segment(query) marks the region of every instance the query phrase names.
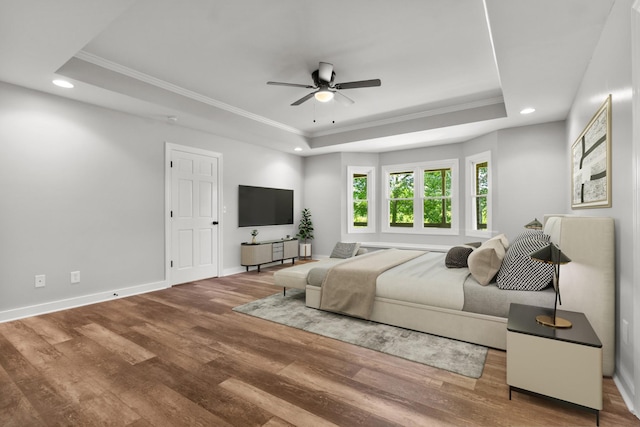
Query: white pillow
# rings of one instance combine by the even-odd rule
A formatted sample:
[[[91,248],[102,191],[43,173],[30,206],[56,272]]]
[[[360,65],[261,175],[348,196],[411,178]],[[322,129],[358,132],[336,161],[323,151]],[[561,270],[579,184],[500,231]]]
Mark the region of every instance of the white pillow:
[[[497,240],[499,240],[502,244],[505,250],[510,246],[510,244],[505,234],[499,234],[489,239],[488,241]]]
[[[505,249],[502,238],[497,236],[485,242],[478,248],[474,250],[469,256],[467,261],[470,272],[475,279],[482,285],[488,285],[500,269],[503,260],[505,256]]]

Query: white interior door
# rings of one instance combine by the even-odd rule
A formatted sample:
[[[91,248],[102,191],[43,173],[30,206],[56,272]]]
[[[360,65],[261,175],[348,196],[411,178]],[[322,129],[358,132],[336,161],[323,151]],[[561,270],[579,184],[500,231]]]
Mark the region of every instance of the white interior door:
[[[170,277],[171,285],[218,276],[218,166],[218,157],[172,149],[170,160],[170,174],[171,243],[170,254],[171,258]]]

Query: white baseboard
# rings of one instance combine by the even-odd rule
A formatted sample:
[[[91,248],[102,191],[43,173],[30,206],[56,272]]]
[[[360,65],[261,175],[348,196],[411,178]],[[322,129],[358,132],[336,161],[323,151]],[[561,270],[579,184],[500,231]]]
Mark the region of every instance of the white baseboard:
[[[635,389],[633,383],[633,379],[626,370],[621,368],[617,368],[616,372],[613,377],[614,382],[616,385],[626,405],[630,411],[638,417],[639,415],[635,409],[634,404]]]
[[[236,274],[241,273],[246,271],[246,267],[240,266],[239,266],[231,268],[225,269],[222,271],[223,276],[227,276]]]
[[[60,300],[24,307],[2,311],[0,313],[0,323],[63,310],[120,298],[128,296],[140,294],[163,289],[169,287],[165,281],[158,282],[110,290],[94,294],[86,295]]]

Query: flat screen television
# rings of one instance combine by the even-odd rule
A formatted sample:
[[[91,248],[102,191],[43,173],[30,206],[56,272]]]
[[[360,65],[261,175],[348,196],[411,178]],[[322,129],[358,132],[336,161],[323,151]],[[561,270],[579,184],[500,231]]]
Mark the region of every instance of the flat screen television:
[[[293,190],[239,185],[239,227],[278,225],[293,224]]]

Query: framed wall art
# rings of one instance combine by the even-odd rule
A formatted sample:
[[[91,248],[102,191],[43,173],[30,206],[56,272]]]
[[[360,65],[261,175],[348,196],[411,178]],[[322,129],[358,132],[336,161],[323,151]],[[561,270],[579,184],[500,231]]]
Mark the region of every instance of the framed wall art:
[[[572,209],[611,207],[611,95],[609,95],[603,104],[574,143],[571,150],[572,176]]]

